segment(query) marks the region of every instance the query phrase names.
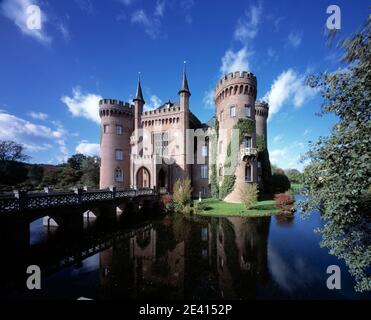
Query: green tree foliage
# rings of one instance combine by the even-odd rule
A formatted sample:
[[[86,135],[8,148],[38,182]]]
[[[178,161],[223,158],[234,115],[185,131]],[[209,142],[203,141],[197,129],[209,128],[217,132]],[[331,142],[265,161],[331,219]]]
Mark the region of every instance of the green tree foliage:
[[[257,203],[258,195],[259,192],[256,184],[245,184],[240,190],[240,198],[247,210],[251,209]]]
[[[29,179],[32,186],[38,186],[41,182],[43,180],[44,174],[44,168],[41,166],[36,164],[32,164],[28,171],[28,179]]]
[[[83,162],[88,158],[83,154],[78,153],[70,157],[67,161],[68,166],[75,170],[81,170],[83,165]]]
[[[47,174],[44,177],[41,184],[42,187],[49,186],[57,188],[67,188],[77,186],[86,186],[98,188],[99,184],[100,160],[96,157],[91,157],[79,154],[76,154],[69,158],[67,162],[67,166],[65,165],[61,167],[56,170],[52,170]]]
[[[371,115],[370,86],[371,80],[370,17],[366,25],[357,33],[353,37],[342,42],[342,46],[345,52],[344,57],[345,68],[313,76],[308,79],[308,84],[320,91],[324,101],[322,106],[320,115],[329,114],[337,115],[338,121],[328,137],[321,137],[316,143],[312,144],[307,156],[311,163],[305,170],[304,179],[304,185],[310,196],[300,204],[304,212],[309,213],[315,209],[320,210],[325,223],[323,228],[319,230],[323,238],[321,245],[329,248],[330,252],[345,261],[356,281],[355,290],[360,291],[371,290],[371,278],[370,274],[371,256],[371,236],[370,227],[371,223],[370,200],[371,170]]]
[[[272,194],[273,193],[281,193],[285,192],[289,190],[291,186],[290,182],[288,178],[284,173],[278,172],[276,173],[274,173],[271,178],[271,186],[270,186]]]
[[[263,191],[266,193],[270,192],[271,181],[272,175],[271,170],[271,165],[269,157],[269,153],[267,149],[267,145],[264,136],[258,135],[256,137],[256,143],[258,154],[258,160],[261,164],[262,176]]]
[[[291,183],[302,183],[303,179],[303,175],[299,170],[295,169],[288,169],[287,171],[286,169],[286,174]]]

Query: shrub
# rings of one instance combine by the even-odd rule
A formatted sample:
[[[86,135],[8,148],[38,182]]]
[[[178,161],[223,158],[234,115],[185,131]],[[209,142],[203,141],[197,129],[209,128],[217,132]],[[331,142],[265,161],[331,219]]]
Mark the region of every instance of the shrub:
[[[245,186],[240,189],[240,198],[247,210],[251,209],[257,202],[258,194],[258,189],[256,184],[246,184]]]
[[[197,201],[199,202],[196,202],[194,208],[196,212],[201,212],[205,210],[206,210],[207,206],[206,203],[201,201],[202,202]]]
[[[192,202],[191,197],[192,188],[190,179],[186,178],[187,179],[177,180],[174,186],[173,200],[179,211],[183,211],[183,210],[186,206],[190,206],[191,202]]]
[[[281,213],[292,213],[293,211],[294,198],[291,194],[287,193],[278,193],[280,194],[275,194],[274,198],[276,206],[276,207],[280,209]]]

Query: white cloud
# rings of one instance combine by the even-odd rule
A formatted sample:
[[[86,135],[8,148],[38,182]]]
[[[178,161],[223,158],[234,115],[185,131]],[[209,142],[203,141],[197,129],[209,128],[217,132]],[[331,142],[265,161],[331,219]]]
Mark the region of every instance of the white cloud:
[[[213,109],[215,108],[214,93],[214,89],[210,89],[212,90],[207,91],[204,93],[203,102],[206,108],[209,109]]]
[[[153,13],[157,16],[162,17],[164,14],[166,2],[165,0],[159,1],[161,0],[159,0],[156,2],[155,13]]]
[[[244,44],[248,41],[255,38],[258,32],[258,26],[260,22],[262,14],[262,10],[263,10],[261,5],[257,6],[252,5],[249,9],[249,11],[246,11],[244,17],[239,19],[234,34],[234,38]]]
[[[295,48],[299,47],[302,41],[302,33],[300,32],[290,32],[289,37],[288,35],[288,40],[291,45]]]
[[[32,29],[28,28],[27,23],[30,16],[27,12],[27,8],[31,5],[38,5],[38,0],[4,0],[0,5],[0,9],[2,14],[14,22],[22,32],[24,34],[29,36],[43,44],[47,44],[51,43],[52,39],[45,31],[45,24],[47,21],[47,17],[44,11],[42,11],[40,6],[39,6],[41,13],[41,29]]]
[[[146,111],[154,109],[160,107],[162,105],[162,101],[159,97],[155,95],[151,95],[150,100],[150,101],[145,104],[144,107],[144,111]]]
[[[57,29],[59,30],[63,37],[66,41],[69,41],[71,37],[68,28],[67,30],[67,26],[62,23],[61,22],[58,26],[57,24]]]
[[[91,0],[75,0],[75,1],[82,11],[87,14],[92,15],[94,12],[94,8],[92,3]]]
[[[44,113],[40,112],[30,112],[29,115],[31,117],[34,119],[40,120],[44,120],[43,121],[47,119],[48,117],[48,115]]]
[[[226,51],[225,54],[222,59],[222,65],[220,69],[221,74],[223,75],[231,72],[240,71],[245,71],[249,70],[249,63],[247,59],[248,57],[247,47],[243,47],[243,48],[236,52],[235,52],[231,50]]]
[[[185,19],[188,24],[191,24],[193,21],[191,14],[191,11],[194,5],[194,0],[182,0],[180,4],[180,5],[184,12]]]
[[[269,120],[275,113],[279,112],[282,107],[285,103],[291,102],[295,108],[300,108],[307,100],[311,98],[315,95],[317,91],[304,84],[305,77],[296,73],[293,69],[288,69],[280,74],[277,78],[273,83],[270,90],[265,95],[262,99],[269,103],[270,113]]]
[[[93,156],[98,155],[99,157],[100,151],[100,145],[95,143],[89,143],[88,141],[84,140],[77,145],[75,151],[78,153],[85,154],[83,155]]]
[[[141,9],[134,12],[131,17],[131,22],[134,23],[138,24],[143,26],[145,31],[150,37],[154,39],[158,37],[160,32],[160,20],[157,18],[148,16],[144,10],[142,9]]]
[[[76,87],[72,89],[72,97],[67,96],[63,96],[61,99],[62,102],[66,104],[69,110],[73,116],[78,117],[83,117],[89,120],[93,121],[98,124],[100,123],[99,112],[99,102],[102,98],[102,96],[91,93],[82,93],[80,87]]]
[[[312,132],[313,131],[309,128],[305,129],[305,131],[303,133],[304,136],[306,136]]]
[[[65,145],[65,139],[68,135],[68,133],[60,123],[53,123],[54,127],[53,128],[43,125],[38,125],[6,112],[0,112],[0,137],[4,140],[11,140],[24,145],[29,152],[36,152],[53,149],[55,144],[58,148],[59,152],[55,156],[58,161],[65,161],[68,155],[68,151]]]
[[[283,139],[282,135],[278,135],[274,137],[273,140],[274,143],[277,143],[283,140]]]

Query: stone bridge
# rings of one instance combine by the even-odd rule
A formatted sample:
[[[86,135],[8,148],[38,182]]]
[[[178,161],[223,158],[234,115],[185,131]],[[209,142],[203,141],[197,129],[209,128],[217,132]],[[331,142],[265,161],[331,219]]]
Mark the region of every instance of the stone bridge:
[[[11,250],[22,250],[30,244],[30,224],[34,221],[41,218],[46,217],[52,218],[58,226],[58,228],[70,235],[74,233],[78,233],[83,230],[84,222],[84,213],[88,212],[92,212],[100,222],[112,222],[117,220],[117,212],[120,211],[125,215],[132,214],[138,214],[144,212],[154,212],[158,208],[160,194],[154,189],[130,189],[122,190],[112,187],[106,190],[86,190],[77,188],[72,191],[54,192],[47,189],[43,192],[37,193],[31,192],[15,191],[11,194],[4,194],[0,195],[0,247]]]

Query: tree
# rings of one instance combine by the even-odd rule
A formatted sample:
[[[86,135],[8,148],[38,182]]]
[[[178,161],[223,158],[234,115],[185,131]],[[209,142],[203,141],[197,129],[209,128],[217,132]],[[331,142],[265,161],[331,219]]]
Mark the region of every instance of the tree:
[[[29,159],[30,157],[24,153],[24,146],[13,141],[0,141],[0,161],[25,161]]]
[[[371,51],[369,41],[371,35],[370,17],[365,26],[351,38],[342,41],[342,47],[345,52],[343,60],[345,67],[334,72],[326,72],[322,74],[311,76],[307,81],[308,85],[319,90],[323,98],[320,115],[332,114],[337,116],[338,121],[333,127],[328,137],[322,137],[310,147],[307,157],[311,162],[304,172],[304,186],[308,191],[309,197],[299,205],[306,214],[319,209],[325,223],[320,232],[323,238],[321,245],[329,248],[330,252],[344,260],[356,282],[355,290],[360,291],[371,290],[371,278],[370,274],[371,256],[371,238],[370,225],[371,221],[370,202],[371,168],[371,107],[370,94],[371,72]]]
[[[67,165],[73,169],[77,170],[81,170],[82,169],[83,161],[86,160],[87,157],[84,155],[80,153],[73,155],[67,160]]]
[[[44,175],[44,169],[43,167],[36,164],[32,164],[28,171],[28,177],[32,185],[35,186],[39,185],[43,179]]]
[[[286,174],[291,183],[298,183],[298,184],[302,183],[303,176],[301,172],[299,170],[295,169],[288,169],[287,171],[286,169]]]
[[[190,179],[186,178],[187,179],[180,179],[175,182],[174,187],[173,200],[179,211],[182,211],[190,205],[192,201],[191,198],[191,194],[192,190],[191,183]]]
[[[290,189],[291,185],[289,180],[287,176],[283,173],[278,172],[273,174],[271,180],[271,188],[274,194],[275,193],[280,193],[285,192]]]

